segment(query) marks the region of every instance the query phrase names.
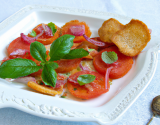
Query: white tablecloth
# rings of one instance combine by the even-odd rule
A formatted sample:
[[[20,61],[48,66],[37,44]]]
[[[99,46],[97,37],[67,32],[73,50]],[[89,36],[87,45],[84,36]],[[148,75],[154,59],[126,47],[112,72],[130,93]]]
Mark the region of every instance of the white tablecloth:
[[[160,1],[158,0],[42,0],[16,0],[10,1],[12,0],[1,0],[0,3],[0,22],[3,22],[2,21],[16,12],[27,5],[31,5],[35,4],[42,5],[49,5],[62,7],[66,7],[84,9],[88,9],[92,10],[110,12],[119,14],[127,16],[141,20],[145,22],[148,26],[148,27],[152,29],[152,34],[158,36],[156,35],[160,35]],[[157,69],[153,78],[150,84],[136,101],[115,124],[116,125],[145,125],[151,117],[152,113],[150,107],[152,99],[156,96],[160,94],[160,53],[159,55],[158,64]],[[5,109],[0,109],[0,125],[96,125],[96,123],[90,122],[71,122],[51,120],[38,117],[25,113],[16,109],[10,108],[3,108]],[[152,123],[152,125],[156,125],[155,119]],[[160,121],[159,119],[159,123],[160,125]]]

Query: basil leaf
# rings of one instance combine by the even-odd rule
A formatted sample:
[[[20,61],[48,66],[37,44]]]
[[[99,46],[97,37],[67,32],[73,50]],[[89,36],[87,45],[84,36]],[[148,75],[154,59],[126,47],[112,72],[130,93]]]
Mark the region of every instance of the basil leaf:
[[[37,66],[35,62],[31,60],[26,59],[16,58],[17,59],[12,59],[4,62],[0,67],[0,77],[3,78],[16,78],[29,75],[30,74],[36,72],[43,67],[39,66]]]
[[[2,61],[0,61],[0,67],[2,65]]]
[[[104,62],[108,64],[111,64],[117,61],[118,60],[118,56],[117,55],[114,51],[110,52],[105,51],[105,52],[102,53],[101,57]]]
[[[30,48],[30,52],[33,58],[34,58],[39,61],[44,61],[45,63],[47,55],[46,54],[46,50],[45,46],[41,43],[36,41],[36,42],[31,43]]]
[[[88,49],[89,52],[91,52],[95,50],[96,49]]]
[[[51,65],[49,64],[45,64],[42,72],[42,79],[45,85],[48,85],[54,87],[56,86],[57,74],[56,72],[52,66],[52,63]]]
[[[63,59],[70,59],[81,58],[87,56],[89,54],[88,51],[87,51],[83,49],[75,49],[71,50],[68,54],[63,57]]]
[[[53,35],[54,37],[54,35],[57,30],[54,23],[50,22],[49,24],[48,22],[48,26],[51,30]]]
[[[33,37],[36,37],[36,33],[33,29],[32,32],[29,34]]]
[[[54,62],[49,62],[45,63],[48,64],[54,69],[58,68],[58,64]]]
[[[60,73],[64,76],[68,77],[72,74],[70,72],[66,73]]]
[[[81,85],[85,85],[85,84],[93,82],[95,80],[96,76],[90,74],[86,74],[84,75],[80,75],[77,79],[78,83]]]
[[[50,54],[49,52],[50,58],[49,62],[50,61],[54,61],[62,59],[65,55],[69,53],[71,48],[73,45],[73,40],[75,37],[76,36],[65,34],[67,35],[64,35],[55,40],[51,45],[50,50]]]

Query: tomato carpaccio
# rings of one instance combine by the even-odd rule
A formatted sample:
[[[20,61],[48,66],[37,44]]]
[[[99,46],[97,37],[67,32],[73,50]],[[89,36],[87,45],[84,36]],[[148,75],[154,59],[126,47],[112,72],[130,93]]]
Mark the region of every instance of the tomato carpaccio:
[[[130,57],[126,56],[119,52],[118,48],[114,45],[105,43],[98,37],[90,38],[92,39],[101,42],[106,45],[100,47],[95,44],[91,43],[84,38],[84,34],[88,37],[92,36],[91,35],[91,32],[88,25],[84,22],[80,22],[77,20],[73,20],[69,22],[68,22],[63,26],[60,29],[56,24],[55,27],[57,30],[53,37],[52,30],[46,25],[48,24],[40,24],[36,26],[36,27],[31,30],[35,31],[37,36],[35,38],[36,41],[40,42],[44,45],[48,45],[48,46],[58,38],[63,35],[68,34],[75,35],[75,37],[73,41],[74,43],[71,49],[78,49],[82,48],[89,52],[89,55],[82,58],[70,59],[62,59],[55,61],[58,65],[58,68],[54,70],[58,73],[58,74],[56,87],[59,88],[67,82],[67,88],[72,95],[78,98],[85,99],[89,99],[94,98],[109,91],[110,87],[109,80],[107,79],[109,74],[109,78],[112,79],[116,79],[124,76],[132,67],[133,61],[132,57]],[[8,47],[7,50],[9,57],[4,59],[4,61],[6,61],[10,59],[18,58],[29,59],[35,62],[38,66],[42,63],[33,58],[30,53],[30,46],[31,42],[27,43],[23,41],[21,36],[11,42]],[[101,55],[104,51],[113,51],[117,54],[118,58],[118,60],[112,64],[107,64],[102,60]],[[77,79],[80,75],[84,75],[85,74],[90,74],[96,76],[96,79],[92,82],[84,85],[80,85],[77,81]],[[43,69],[38,70],[40,71],[30,74],[30,76],[35,77],[37,77],[41,78],[42,71]],[[63,73],[68,73],[72,74],[68,77],[68,81],[65,76],[65,79],[64,77]],[[49,56],[49,50],[45,53],[47,54],[47,59],[45,60],[49,61],[50,57]],[[83,62],[88,62],[88,61],[92,63],[85,63],[85,68],[80,64]],[[79,28],[80,33],[74,29],[76,26],[77,30]],[[34,37],[29,34],[25,36],[27,36],[28,37]],[[108,73],[108,74],[106,73],[107,69],[110,69]],[[82,33],[83,33],[83,35],[78,35]],[[94,68],[89,68],[89,67],[93,67]],[[100,52],[97,51],[100,50]]]
[[[106,87],[105,85],[105,81],[104,76],[103,76],[96,72],[83,70],[83,71],[78,72],[70,76],[69,77],[67,83],[67,87],[70,93],[76,97],[78,98],[85,99],[89,99],[94,98],[100,95],[109,91],[110,86],[109,81]],[[96,76],[96,78],[93,82],[80,86],[78,82],[77,83],[77,79],[80,75],[84,75],[85,74],[90,74]]]
[[[130,69],[132,68],[133,62],[133,58],[128,56],[123,55],[125,54],[120,53],[117,47],[116,46],[112,46],[107,48],[99,52],[99,54],[97,54],[93,60],[93,64],[96,70],[100,73],[104,75],[105,75],[106,71],[106,69],[110,67],[111,66],[113,67],[110,72],[109,77],[109,78],[113,79],[117,79],[122,77],[126,74],[127,74]],[[107,64],[102,60],[101,56],[104,51],[105,53],[105,51],[109,52],[110,51],[115,51],[113,52],[117,53],[118,59],[117,61],[111,64]]]

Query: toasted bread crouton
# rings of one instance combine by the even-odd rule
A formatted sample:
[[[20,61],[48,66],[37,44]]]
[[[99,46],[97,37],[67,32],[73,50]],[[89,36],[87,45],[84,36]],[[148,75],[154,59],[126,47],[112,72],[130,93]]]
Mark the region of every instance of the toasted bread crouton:
[[[151,39],[150,32],[146,24],[145,24],[141,21],[133,19],[127,24],[126,24],[124,29],[120,30],[113,35],[111,39],[112,42],[118,47],[120,52],[128,56],[135,56],[139,54],[145,47],[150,40]]]
[[[53,95],[61,94],[63,91],[63,84],[60,89],[55,90],[52,88],[42,85],[40,85],[34,82],[30,81],[27,83],[28,87],[29,87],[39,92],[45,94],[54,96]]]
[[[103,22],[102,26],[99,28],[98,33],[100,37],[100,38],[103,42],[112,43],[111,39],[112,35],[116,33],[118,31],[124,28],[124,25],[119,22],[119,21],[113,18],[111,18]]]

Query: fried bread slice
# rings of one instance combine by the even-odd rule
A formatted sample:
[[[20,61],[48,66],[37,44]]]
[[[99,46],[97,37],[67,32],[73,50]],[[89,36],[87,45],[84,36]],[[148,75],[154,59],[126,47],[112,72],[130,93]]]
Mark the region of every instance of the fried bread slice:
[[[127,24],[126,24],[124,29],[120,30],[113,35],[111,39],[112,42],[118,47],[120,52],[128,56],[135,56],[139,54],[145,47],[150,40],[151,38],[150,32],[146,24],[145,24],[141,21],[133,19]]]
[[[113,18],[111,18],[103,22],[102,26],[99,28],[98,33],[100,37],[100,38],[103,42],[112,43],[111,39],[112,35],[116,33],[118,31],[124,28],[124,25],[119,22],[119,21]]]
[[[29,87],[41,93],[54,96],[54,95],[61,94],[63,91],[63,84],[60,89],[54,90],[54,89],[47,86],[37,84],[37,83],[30,81],[27,83],[28,87]]]

